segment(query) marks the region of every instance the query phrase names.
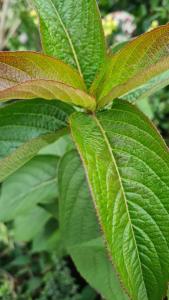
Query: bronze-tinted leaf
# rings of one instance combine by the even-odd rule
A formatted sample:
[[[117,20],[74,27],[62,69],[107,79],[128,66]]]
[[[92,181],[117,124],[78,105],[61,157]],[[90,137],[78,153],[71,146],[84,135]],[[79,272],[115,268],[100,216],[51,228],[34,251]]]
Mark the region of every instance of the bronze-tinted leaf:
[[[85,85],[82,78],[80,76],[73,68],[60,61],[42,54],[33,52],[0,52],[0,100],[21,99],[27,99],[42,98],[47,100],[54,99],[59,99],[59,100],[93,110],[95,106],[95,100],[85,92]]]

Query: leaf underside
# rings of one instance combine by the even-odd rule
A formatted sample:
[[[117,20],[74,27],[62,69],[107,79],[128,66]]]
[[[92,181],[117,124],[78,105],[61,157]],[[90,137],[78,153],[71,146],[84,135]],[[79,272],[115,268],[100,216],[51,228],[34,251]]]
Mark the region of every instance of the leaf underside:
[[[149,96],[153,94],[159,90],[163,88],[169,84],[169,72],[168,70],[159,75],[154,77],[150,80],[144,84],[133,90],[132,90],[125,94],[121,97],[120,98],[127,100],[131,102],[135,102],[137,100],[142,99]]]
[[[134,106],[122,100],[114,102],[112,110],[98,113],[95,115],[84,115],[80,113],[74,113],[70,118],[70,123],[73,139],[76,144],[83,161],[99,218],[107,243],[112,260],[124,284],[133,300],[161,300],[166,293],[167,285],[169,278],[169,237],[168,233],[169,223],[169,178],[168,174],[169,170],[169,155],[168,150],[164,142],[149,120]]]
[[[96,74],[105,60],[106,50],[105,41],[99,11],[95,0],[33,0],[34,3],[40,18],[40,24],[42,44],[44,52],[52,56],[54,56],[64,61],[70,65],[76,68],[81,76],[84,77],[86,83],[89,88]]]
[[[107,300],[127,300],[128,298],[125,294],[120,286],[119,282],[112,265],[108,257],[103,240],[103,237],[100,231],[91,197],[86,180],[84,170],[78,154],[75,150],[73,150],[65,154],[60,163],[58,173],[59,193],[60,227],[62,239],[64,244],[75,263],[78,270],[89,283],[94,288]]]

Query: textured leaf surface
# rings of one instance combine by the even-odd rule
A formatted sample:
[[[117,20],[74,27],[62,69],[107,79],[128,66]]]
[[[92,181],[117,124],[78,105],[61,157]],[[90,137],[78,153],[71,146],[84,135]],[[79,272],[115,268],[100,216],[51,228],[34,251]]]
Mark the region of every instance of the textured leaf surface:
[[[54,56],[62,60],[76,68],[81,76],[83,76],[89,87],[104,60],[106,51],[104,36],[99,13],[96,2],[95,0],[33,0],[40,16],[41,34],[43,49],[48,55]]]
[[[57,197],[57,172],[58,158],[54,156],[44,155],[34,158],[26,164],[6,180],[3,184],[1,189],[0,202],[0,221],[8,221],[13,219],[26,212],[26,213],[33,208],[34,208],[37,203],[49,202]]]
[[[128,299],[121,288],[119,282],[112,265],[108,257],[98,224],[94,208],[87,184],[83,167],[77,152],[74,150],[66,153],[60,164],[59,169],[58,177],[60,196],[59,209],[60,207],[60,218],[61,234],[64,243],[72,257],[77,267],[77,268],[84,278],[108,300],[126,300]]]
[[[91,91],[96,92],[98,99],[99,106],[103,106],[113,100],[113,99],[125,94],[130,91],[144,84],[153,78],[162,73],[166,72],[169,68],[169,24],[159,27],[136,38],[131,41],[119,51],[115,54],[110,57],[106,66],[103,72],[103,75],[101,79],[95,81]],[[154,82],[154,86],[159,84]],[[166,86],[168,83],[168,79],[165,84]]]
[[[30,101],[26,100],[0,106],[0,159],[1,159],[10,154],[20,146],[30,140],[38,137],[45,134],[49,134],[61,129],[67,126],[67,119],[70,114],[75,110],[70,106],[59,101],[52,101],[34,100]]]
[[[70,119],[73,138],[83,159],[96,208],[100,219],[114,265],[119,273],[124,284],[133,300],[161,300],[166,293],[167,285],[169,278],[169,237],[168,233],[169,223],[169,153],[167,147],[158,133],[147,118],[134,106],[124,101],[115,101],[112,110],[98,113],[97,115],[86,115],[79,113],[74,113]]]
[[[62,101],[92,109],[95,105],[95,100],[85,92],[85,85],[78,73],[69,66],[60,61],[42,54],[33,52],[0,52],[0,100],[19,99],[29,99],[40,98],[48,100],[55,99],[63,100]]]

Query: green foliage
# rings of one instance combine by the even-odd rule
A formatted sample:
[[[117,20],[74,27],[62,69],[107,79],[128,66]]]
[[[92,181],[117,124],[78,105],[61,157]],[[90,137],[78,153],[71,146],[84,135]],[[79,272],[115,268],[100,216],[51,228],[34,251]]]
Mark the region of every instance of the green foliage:
[[[13,219],[22,214],[31,210],[39,203],[50,202],[57,197],[57,171],[58,157],[51,156],[47,155],[39,155],[26,164],[16,172],[7,179],[2,186],[1,190],[0,213],[0,221],[9,221]],[[27,239],[26,234],[25,237]],[[30,230],[30,228],[27,229]]]
[[[168,22],[169,2],[168,0],[162,0],[142,1],[134,0],[131,2],[127,0],[98,0],[99,5],[102,13],[104,15],[110,12],[125,10],[134,15],[136,20],[137,26],[136,31],[136,35],[148,30],[152,25],[153,20],[154,21],[158,22],[159,25],[164,24]]]
[[[28,5],[30,4],[25,0],[11,0],[13,1],[9,1],[9,7],[7,12],[7,16],[8,22],[6,20],[6,25],[7,23],[9,28],[8,35],[5,32],[6,45],[3,45],[7,48],[14,51],[17,50],[23,51],[24,50],[32,50],[36,51],[41,49],[40,43],[40,39],[37,26],[38,21],[37,16],[34,11],[32,5]]]
[[[76,151],[74,150],[65,154],[61,161],[59,168],[59,173],[58,177],[60,194],[60,227],[62,239],[65,246],[75,263],[77,268],[84,278],[97,290],[98,290],[103,297],[109,300],[113,299],[116,300],[127,300],[128,298],[121,288],[118,278],[106,252],[103,237],[100,231],[89,190],[85,178],[85,174],[79,157]]]
[[[51,100],[57,98],[63,101],[84,107],[93,110],[95,107],[95,102],[93,97],[85,93],[85,85],[82,78],[80,76],[74,69],[60,61],[51,57],[46,56],[39,53],[31,52],[0,52],[0,77],[3,84],[0,90],[0,98],[2,101],[11,99],[11,94],[13,99],[30,99],[43,98],[47,100]],[[5,79],[4,76],[4,69],[5,71]],[[15,75],[12,75],[14,71]]]
[[[62,60],[76,68],[81,76],[83,76],[88,87],[90,86],[98,71],[105,61],[106,47],[98,9],[95,1],[91,0],[79,0],[78,2],[73,0],[48,0],[44,2],[43,0],[33,0],[37,9],[40,19],[42,43],[44,52],[48,54],[56,57]]]
[[[40,40],[38,32],[37,23],[37,17],[31,6],[26,0],[10,0],[6,1],[0,1],[0,21],[1,25],[0,38],[0,50],[8,50],[6,49],[15,50],[40,50]]]
[[[26,245],[17,243],[14,245],[14,241],[12,235],[8,236],[9,232],[6,229],[7,242],[0,243],[1,256],[0,267],[0,300],[23,300],[27,299],[32,300],[34,299],[39,300],[50,300],[54,299],[63,300],[88,300],[83,295],[88,289],[89,298],[91,294],[91,300],[95,300],[96,295],[93,290],[86,286],[81,290],[79,289],[79,285],[74,277],[71,275],[70,270],[65,260],[57,258],[54,254],[50,255],[46,252],[42,252],[39,254],[32,254],[30,245]]]
[[[44,102],[43,100],[37,99],[36,100],[15,102],[8,104],[2,104],[0,111],[0,157],[1,159],[10,154],[20,146],[32,139],[37,138],[42,135],[50,134],[67,126],[67,117],[74,111],[71,107],[57,101]]]
[[[169,143],[169,121],[168,123],[169,117],[169,103],[168,92],[168,88],[164,89],[166,90],[159,91],[155,96],[154,94],[153,98],[151,97],[149,102],[150,102],[151,107],[154,117],[154,121],[156,125],[157,125],[164,137],[167,143]]]
[[[108,245],[114,263],[133,299],[159,299],[165,292],[167,287],[166,282],[169,275],[168,272],[169,256],[167,243],[168,235],[165,229],[168,225],[169,221],[168,214],[169,209],[168,204],[169,190],[168,173],[169,163],[168,150],[163,141],[152,125],[136,108],[124,101],[114,102],[111,110],[106,112],[101,112],[94,116],[85,116],[80,113],[74,113],[70,120],[73,138],[83,159],[97,211]],[[153,207],[154,202],[157,204],[154,212]],[[157,277],[161,281],[157,287]],[[151,229],[156,227],[155,235]],[[130,239],[130,249],[127,245]],[[156,208],[160,213],[156,215]],[[153,274],[147,270],[154,270]],[[130,268],[126,271],[126,265]],[[158,259],[159,264],[155,265]],[[166,256],[164,261],[164,252]],[[94,168],[96,163],[97,169]]]
[[[27,162],[33,158],[42,148],[54,142],[59,138],[66,133],[65,129],[67,125],[67,119],[69,114],[73,112],[73,109],[65,104],[55,101],[47,102],[45,103],[41,100],[35,100],[30,102],[28,101],[9,104],[1,106],[0,113],[1,117],[0,128],[0,137],[1,135],[0,144],[1,148],[0,153],[1,157],[5,159],[0,160],[0,182],[1,182]],[[5,141],[4,138],[4,133],[5,135]]]
[[[168,36],[169,26],[167,25],[146,33],[134,39],[128,43],[118,52],[110,56],[107,63],[100,76],[94,83],[91,89],[92,93],[96,94],[99,107],[101,107],[107,104],[114,99],[121,96],[125,97],[126,94],[137,88],[144,88],[144,92],[150,89],[154,90],[167,85],[168,83],[168,51],[166,47]],[[139,58],[137,55],[138,47],[139,45]],[[141,86],[146,83],[147,84],[146,88]],[[156,79],[158,75],[161,79]],[[160,51],[158,45],[160,42]],[[137,94],[135,99],[139,98]]]
[[[65,263],[61,261],[60,263],[57,263],[56,268],[49,280],[42,293],[42,294],[38,300],[53,300],[57,299],[74,300],[80,300],[82,299],[80,295],[77,290],[78,290],[78,287],[75,283],[72,277],[71,277],[69,269],[67,268]]]
[[[59,258],[69,253],[83,277],[106,299],[159,300],[166,296],[167,284],[169,280],[169,240],[168,236],[169,218],[169,154],[167,146],[150,121],[133,105],[123,100],[135,101],[153,93],[160,88],[168,85],[169,56],[168,52],[169,38],[169,24],[161,26],[142,35],[125,44],[107,51],[96,0],[53,0],[49,1],[33,0],[39,16],[42,42],[45,54],[30,52],[0,52],[0,99],[2,103],[0,107],[0,144],[1,148],[0,173],[1,190],[0,203],[0,220],[14,222],[14,234],[16,240],[30,242],[32,253],[51,252],[55,250]],[[91,296],[90,289],[79,295],[67,273],[68,282],[63,282],[62,275],[60,285],[56,284],[61,267],[52,276],[42,293],[38,292],[35,296],[41,299],[84,299]],[[73,143],[66,137],[60,141],[64,152],[59,154],[57,139],[69,133]],[[37,279],[29,284],[28,290],[34,287],[43,287]],[[80,158],[75,150],[70,151],[60,158],[71,147],[77,148]],[[7,100],[17,100],[11,104],[3,103]],[[24,102],[19,99],[33,100]],[[5,292],[8,288],[2,285]],[[121,7],[126,2],[122,0]]]

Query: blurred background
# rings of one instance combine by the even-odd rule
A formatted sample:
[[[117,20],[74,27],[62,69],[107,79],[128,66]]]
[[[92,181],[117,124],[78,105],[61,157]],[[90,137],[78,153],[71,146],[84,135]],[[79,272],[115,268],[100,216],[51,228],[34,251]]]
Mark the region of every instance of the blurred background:
[[[57,211],[57,207],[54,209],[51,204],[38,216],[39,228],[37,228],[37,221],[36,210],[31,214],[25,218],[20,218],[14,222],[0,223],[0,299],[5,300],[49,300],[97,300],[101,299],[99,295],[87,285],[77,272],[72,262],[69,257],[63,259],[63,250],[58,247],[56,252],[56,245],[58,241],[58,233],[56,233],[57,221],[56,215],[53,215],[53,211]],[[153,0],[149,1],[145,0],[98,0],[107,42],[112,52],[118,49],[120,42],[120,45],[133,37],[146,31],[151,30],[159,25],[166,24],[169,20],[169,0]],[[27,0],[0,0],[0,50],[41,50],[40,40],[38,30],[38,19],[35,11]],[[140,108],[156,125],[168,144],[169,144],[169,88],[165,88],[149,98],[142,99],[138,104]],[[32,236],[33,229],[28,230],[31,218],[32,226],[36,227],[37,236]]]

